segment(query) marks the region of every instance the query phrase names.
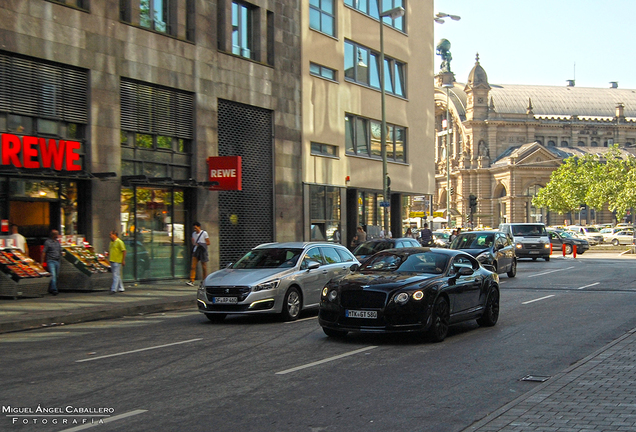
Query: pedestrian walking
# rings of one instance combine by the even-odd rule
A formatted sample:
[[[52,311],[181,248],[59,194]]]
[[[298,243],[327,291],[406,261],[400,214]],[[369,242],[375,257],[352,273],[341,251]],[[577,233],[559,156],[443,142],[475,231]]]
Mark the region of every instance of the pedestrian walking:
[[[366,241],[367,234],[366,233],[362,227],[363,226],[358,226],[356,235],[353,238],[351,243],[351,247],[352,249],[356,247],[360,244]]]
[[[42,264],[46,263],[47,270],[51,275],[51,279],[49,285],[48,292],[54,296],[58,294],[57,280],[58,278],[62,254],[63,254],[61,245],[58,240],[59,236],[59,231],[55,230],[51,230],[49,237],[45,242],[42,252],[41,260]]]
[[[428,228],[428,224],[424,222],[423,227],[423,228],[420,232],[420,240],[422,245],[425,246],[431,246],[433,243],[433,235],[432,231]]]
[[[125,266],[126,248],[125,244],[118,236],[117,231],[112,230],[110,234],[109,254],[108,259],[110,263],[113,277],[110,294],[114,294],[118,292],[123,292],[125,291],[122,278],[122,267]]]
[[[209,261],[208,248],[210,244],[208,233],[204,230],[202,230],[200,222],[194,222],[193,226],[192,243],[193,247],[192,252],[190,279],[186,284],[193,287],[196,276],[197,265],[200,261],[202,269],[202,277],[204,280],[207,275],[207,262]]]
[[[18,227],[16,224],[12,224],[11,227],[11,235],[8,237],[14,240],[16,244],[16,247],[22,251],[22,252],[28,256],[28,246],[25,237],[18,233]]]

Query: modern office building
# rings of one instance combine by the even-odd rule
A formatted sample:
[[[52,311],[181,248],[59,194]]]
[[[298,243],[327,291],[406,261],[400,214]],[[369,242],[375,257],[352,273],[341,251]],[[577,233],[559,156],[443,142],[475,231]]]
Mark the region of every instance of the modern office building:
[[[496,227],[503,222],[542,222],[561,226],[564,222],[601,223],[616,222],[614,215],[605,208],[562,215],[532,206],[532,199],[549,180],[552,172],[559,167],[565,158],[590,154],[603,155],[613,144],[618,144],[622,153],[633,156],[636,151],[636,92],[631,89],[619,89],[617,83],[610,83],[609,88],[590,88],[576,87],[573,80],[563,86],[499,85],[489,83],[486,72],[477,57],[475,65],[468,75],[467,83],[453,82],[448,92],[442,85],[442,74],[437,76],[435,98],[437,143],[435,152],[436,170],[435,209],[445,210],[448,191],[452,188],[451,201],[451,225],[469,225],[469,201],[472,194],[478,201],[473,217],[473,224]],[[449,109],[450,165],[450,185],[447,184],[446,158],[446,130],[443,126],[447,115]]]
[[[392,236],[401,235],[412,210],[420,213],[431,210],[426,207],[426,200],[434,193],[434,89],[430,84],[433,79],[433,0],[406,2],[399,0],[377,2],[373,0],[345,0],[334,2],[323,0],[311,0],[308,7],[302,7],[302,59],[301,70],[303,94],[302,103],[302,178],[304,202],[304,238],[309,239],[325,239],[349,245],[358,225],[365,226],[369,236],[380,235],[386,211]],[[381,144],[382,118],[381,68],[385,71],[386,135],[386,172],[390,180],[390,197],[384,197],[384,174]],[[383,18],[384,66],[381,66],[380,14],[397,7],[405,8],[403,16]],[[378,11],[378,2],[386,8]],[[390,203],[390,207],[381,206],[384,201]]]

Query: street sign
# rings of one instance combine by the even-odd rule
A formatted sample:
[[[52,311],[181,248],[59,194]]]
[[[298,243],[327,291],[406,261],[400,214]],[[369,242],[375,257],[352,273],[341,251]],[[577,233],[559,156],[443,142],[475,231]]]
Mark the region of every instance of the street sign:
[[[390,207],[390,202],[386,201],[382,201],[381,203],[380,201],[380,207]]]
[[[417,212],[409,212],[409,216],[410,218],[414,218],[421,217],[419,218],[427,217],[427,212],[419,211],[415,211]]]
[[[438,217],[443,218],[444,216],[444,212],[438,211],[434,212],[433,213],[433,217]]]

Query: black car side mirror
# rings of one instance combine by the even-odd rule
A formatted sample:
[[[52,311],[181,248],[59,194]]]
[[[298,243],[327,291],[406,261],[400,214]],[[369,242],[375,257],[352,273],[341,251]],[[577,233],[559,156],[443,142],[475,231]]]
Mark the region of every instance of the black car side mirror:
[[[474,270],[470,267],[465,266],[461,265],[463,266],[455,266],[456,272],[456,276],[468,276],[473,274]]]

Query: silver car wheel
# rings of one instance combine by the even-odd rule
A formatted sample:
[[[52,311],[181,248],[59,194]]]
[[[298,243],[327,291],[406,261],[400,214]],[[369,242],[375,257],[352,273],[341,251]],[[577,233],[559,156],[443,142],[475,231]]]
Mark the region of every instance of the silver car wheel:
[[[293,287],[289,289],[286,295],[284,304],[283,313],[284,318],[289,321],[297,319],[300,313],[301,305],[301,300],[299,292],[296,288]]]

